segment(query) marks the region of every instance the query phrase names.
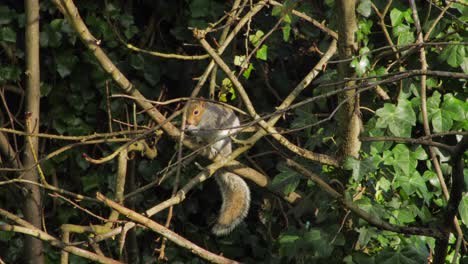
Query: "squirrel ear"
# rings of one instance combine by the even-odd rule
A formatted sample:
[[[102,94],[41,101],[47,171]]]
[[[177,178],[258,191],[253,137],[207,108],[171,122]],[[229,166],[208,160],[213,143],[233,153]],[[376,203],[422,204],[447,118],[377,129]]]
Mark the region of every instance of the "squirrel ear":
[[[203,99],[199,101],[202,108],[203,107],[205,106],[205,99],[204,101],[205,98],[204,97],[200,97],[200,99]]]

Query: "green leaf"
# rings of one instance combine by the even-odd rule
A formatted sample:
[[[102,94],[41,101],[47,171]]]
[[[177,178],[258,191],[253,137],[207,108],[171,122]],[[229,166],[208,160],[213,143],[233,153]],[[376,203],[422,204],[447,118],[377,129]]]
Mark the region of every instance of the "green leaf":
[[[398,45],[407,45],[413,43],[414,43],[415,39],[414,33],[410,31],[406,30],[407,31],[404,31],[397,33],[398,41],[397,40]]]
[[[277,169],[281,172],[275,176],[272,182],[272,186],[275,190],[279,190],[281,191],[286,195],[292,192],[294,192],[299,184],[301,177],[297,172],[293,170],[281,163],[277,166]]]
[[[454,68],[460,67],[466,58],[467,54],[466,53],[466,47],[463,45],[447,45],[449,46],[445,47],[439,57],[441,60],[445,61],[451,66]]]
[[[14,11],[10,9],[6,6],[4,5],[0,5],[0,25],[2,25],[9,24],[15,16],[16,15]]]
[[[67,52],[68,53],[62,53],[57,56],[57,71],[62,78],[63,78],[69,75],[72,71],[75,65],[78,61],[77,57]]]
[[[409,175],[405,175],[401,174],[396,177],[395,180],[395,184],[397,187],[401,187],[405,192],[407,195],[411,195],[417,192],[420,196],[424,198],[425,201],[429,201],[431,197],[430,198],[426,184],[426,180],[422,177],[420,176],[419,172],[415,171],[414,171]]]
[[[11,28],[7,26],[6,27],[2,27],[0,30],[0,42],[1,40],[3,41],[12,43],[16,43],[16,32]]]
[[[452,119],[456,121],[464,121],[468,120],[468,103],[467,101],[463,101],[453,96],[453,94],[449,93],[444,95],[444,97],[442,105],[442,110],[444,114],[448,116]]]
[[[408,246],[396,251],[389,247],[384,249],[377,254],[375,263],[384,264],[415,264],[426,263],[429,254],[426,249],[426,251],[422,251],[412,246]]]
[[[41,83],[40,88],[41,93],[41,97],[47,96],[50,92],[52,90],[52,86],[46,83]]]
[[[289,41],[291,28],[290,24],[286,24],[286,25],[282,27],[283,37],[284,42],[288,42]]]
[[[280,236],[279,241],[280,245],[281,244],[291,243],[296,241],[301,238],[300,237],[296,235],[282,235],[284,236]]]
[[[198,18],[203,17],[209,14],[209,10],[210,2],[209,0],[192,0],[194,1],[190,1],[190,16],[193,18]]]
[[[0,231],[0,241],[7,242],[5,243],[11,242],[11,240],[15,234],[15,232],[11,231]],[[1,222],[0,224],[4,224],[4,222]]]
[[[333,249],[333,247],[330,247],[330,240],[325,232],[317,228],[314,228],[305,233],[303,237],[304,237],[304,241],[306,242],[305,249],[305,250],[310,251],[308,250],[312,249],[312,255],[318,257],[328,257],[330,256]]]
[[[466,58],[464,58],[463,63],[462,62],[461,67],[464,73],[468,73],[468,57]]]
[[[244,55],[240,55],[242,56],[236,56],[235,55],[233,64],[242,68],[246,68],[249,66],[246,63],[246,56]]]
[[[147,61],[149,60],[145,60],[145,67],[143,72],[145,80],[152,86],[156,86],[159,81],[160,81],[161,75],[161,70],[158,66],[158,64],[154,64]]]
[[[430,170],[426,170],[423,175],[424,178],[429,181],[430,184],[440,190],[441,186],[440,187],[440,182],[438,178],[436,173],[434,171]]]
[[[143,56],[140,54],[132,54],[130,57],[130,64],[132,67],[133,68],[137,70],[144,70],[145,61]]]
[[[343,263],[348,264],[375,264],[375,258],[374,256],[370,256],[367,254],[361,251],[353,251],[352,255],[350,255],[346,256],[343,260]]]
[[[47,24],[41,29],[40,36],[40,45],[43,47],[55,47],[53,48],[59,47],[62,43],[62,38],[63,36],[61,32],[61,29],[56,29],[57,25],[58,22],[54,22],[53,26],[52,24]]]
[[[404,14],[399,10],[395,8],[390,11],[390,15],[391,23],[392,27],[395,27],[401,24],[403,20],[404,16]]]
[[[392,224],[401,225],[414,222],[415,220],[415,215],[412,211],[407,208],[403,208],[396,210],[392,211],[392,216],[389,220],[390,223]]]
[[[407,175],[411,172],[409,171],[417,166],[413,159],[410,159],[410,152],[407,146],[403,144],[398,144],[392,149],[392,153],[394,158],[392,166],[393,165],[394,167],[397,172],[399,168],[403,173],[403,174]]]
[[[285,256],[286,256],[290,259],[292,259],[297,252],[299,250],[298,245],[300,241],[300,237],[298,235],[288,234],[284,234],[279,237],[278,241],[280,245],[280,255]]]
[[[462,221],[466,228],[467,226],[468,228],[468,193],[465,193],[459,205],[458,211],[460,215]]]
[[[259,30],[253,35],[249,35],[249,41],[253,44],[251,45],[257,46],[259,43],[260,39],[264,36],[264,32],[260,30]]]
[[[370,63],[368,57],[366,56],[360,56],[360,57],[353,59],[351,63],[351,67],[354,68],[355,68],[357,75],[361,77],[362,76],[366,73],[367,69],[370,67]]]
[[[370,227],[371,228],[365,227],[364,226],[359,228],[358,227],[357,231],[359,234],[359,236],[358,241],[360,246],[365,247],[366,247],[369,242],[374,235],[376,234],[375,229],[376,228]]]
[[[370,0],[361,0],[357,8],[357,12],[363,16],[365,17],[369,17],[371,13],[371,4],[372,4]]]
[[[377,168],[375,165],[374,161],[374,157],[370,157],[363,160],[359,160],[352,157],[350,157],[345,160],[344,168],[348,170],[352,170],[352,176],[355,181],[361,181],[364,177],[366,175],[370,173],[375,171]]]
[[[13,66],[4,66],[0,65],[0,82],[9,81],[13,81],[20,80],[22,73],[22,72],[20,69],[20,68]]]
[[[245,79],[249,79],[251,72],[254,68],[252,63],[249,63],[249,65],[247,69],[242,73],[244,74],[242,74]]]
[[[436,78],[428,77],[426,81],[426,87],[431,88],[435,88],[439,85],[437,80]]]
[[[407,8],[409,9],[405,9],[407,10],[403,12],[403,15],[406,22],[410,24],[413,24],[414,22],[412,14],[412,12],[411,8]]]
[[[435,132],[441,132],[450,130],[453,124],[453,122],[449,115],[446,115],[439,106],[441,101],[441,96],[439,92],[435,91],[433,95],[427,100],[427,107],[428,117],[431,122]]]
[[[51,29],[58,31],[61,31],[63,23],[64,23],[64,19],[53,19],[50,23]]]
[[[267,60],[268,46],[264,44],[263,44],[260,49],[256,52],[256,58],[266,61]]]
[[[388,128],[394,136],[410,137],[412,128],[416,123],[416,115],[411,105],[410,101],[403,99],[399,99],[397,107],[396,105],[386,103],[383,108],[377,110],[375,114],[379,117],[376,123],[376,128]]]
[[[310,242],[316,241],[322,239],[321,235],[321,231],[317,229],[312,229],[305,233],[303,237],[305,241]]]
[[[356,39],[358,42],[363,41],[365,41],[365,46],[368,40],[368,36],[372,31],[372,27],[373,23],[372,20],[363,19],[358,22],[358,30],[356,33]]]
[[[80,177],[84,192],[87,192],[91,190],[96,189],[99,187],[99,183],[98,179],[101,178],[96,176],[98,175],[91,174],[89,175],[88,175]]]
[[[278,6],[274,6],[272,10],[272,16],[278,16],[280,15],[282,11],[282,7]]]
[[[427,160],[428,158],[428,156],[425,150],[422,146],[418,146],[416,149],[411,151],[411,157],[412,157],[418,160]]]
[[[377,186],[379,187],[384,191],[386,192],[390,190],[391,188],[391,182],[384,177],[383,177],[378,181]]]

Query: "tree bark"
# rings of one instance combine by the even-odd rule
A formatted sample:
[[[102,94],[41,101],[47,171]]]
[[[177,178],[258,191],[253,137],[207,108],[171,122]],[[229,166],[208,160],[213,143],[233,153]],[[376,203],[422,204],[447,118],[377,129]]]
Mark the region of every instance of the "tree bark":
[[[26,131],[32,133],[38,133],[39,129],[40,99],[40,73],[39,50],[39,0],[25,0],[26,26],[25,45],[26,55],[25,59],[26,63],[26,103],[25,107],[26,117]],[[42,208],[41,193],[39,187],[34,185],[26,185],[26,193],[24,202],[23,211],[26,220],[41,230]],[[38,137],[30,137],[30,141],[26,138],[24,144],[24,151],[22,156],[24,168],[34,168],[24,173],[24,179],[37,182],[38,178],[36,167],[32,167],[35,163],[33,151],[37,158],[38,146]],[[42,241],[26,235],[24,248],[24,252],[25,263],[44,264],[44,254]]]
[[[361,143],[358,137],[361,129],[361,121],[359,113],[359,103],[358,96],[355,90],[350,90],[339,94],[338,100],[341,107],[338,112],[338,116],[339,142],[340,151],[339,156],[342,161],[346,156],[351,156],[357,158],[360,150]],[[350,63],[349,59],[353,56],[356,45],[354,36],[357,29],[355,10],[355,0],[340,0],[336,2],[337,8],[338,30],[338,54],[341,61],[338,66],[338,74],[339,80],[354,76],[353,71],[350,67]],[[354,82],[347,82],[344,86],[351,86],[355,84]],[[341,89],[345,87],[337,87]]]

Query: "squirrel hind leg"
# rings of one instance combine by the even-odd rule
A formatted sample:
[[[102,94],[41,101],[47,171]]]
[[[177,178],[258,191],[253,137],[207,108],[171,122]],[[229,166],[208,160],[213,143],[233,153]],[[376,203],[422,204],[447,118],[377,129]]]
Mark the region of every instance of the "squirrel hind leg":
[[[222,198],[222,204],[216,224],[213,226],[212,231],[215,235],[220,236],[229,234],[236,226],[240,224],[247,215],[250,205],[250,191],[248,186],[244,180],[238,175],[228,172],[223,172],[219,175],[216,175],[215,178],[221,190]]]

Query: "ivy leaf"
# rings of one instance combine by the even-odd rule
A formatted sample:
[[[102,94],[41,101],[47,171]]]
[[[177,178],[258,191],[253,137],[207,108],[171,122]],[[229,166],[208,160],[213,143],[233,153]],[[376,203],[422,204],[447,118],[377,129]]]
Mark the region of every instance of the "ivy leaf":
[[[268,46],[264,44],[263,44],[260,49],[256,52],[256,58],[266,61],[267,60]]]
[[[352,170],[352,176],[355,181],[361,181],[365,175],[375,171],[377,168],[374,163],[374,159],[373,157],[367,158],[361,161],[351,157],[350,157],[345,160],[344,168],[348,170]]]
[[[368,20],[364,19],[358,22],[358,30],[356,33],[356,40],[358,41],[362,41],[364,40],[368,41],[368,36],[371,32],[372,27],[373,23],[372,20]],[[361,51],[360,54],[362,54]]]
[[[280,15],[282,11],[282,7],[278,6],[274,6],[272,10],[272,15],[274,16],[278,16]]]
[[[297,253],[299,250],[299,244],[301,240],[301,237],[295,234],[281,234],[278,240],[280,247],[279,251],[282,256],[287,256],[289,260],[290,259],[294,258],[294,257]]]
[[[439,190],[441,189],[440,182],[438,178],[436,173],[434,171],[430,170],[426,170],[423,175],[424,178],[429,181],[430,184],[435,187]]]
[[[398,182],[398,185],[407,193],[405,194],[411,195],[417,192],[418,193],[423,197],[425,201],[427,201],[431,198],[429,194],[428,195],[428,190],[426,185],[425,180],[417,171],[412,171],[414,172],[410,175],[400,175],[396,178],[395,182]]]
[[[390,247],[385,248],[377,254],[375,263],[384,264],[418,264],[427,262],[427,258],[429,254],[427,251],[422,251],[412,246],[408,246],[395,251]]]
[[[64,19],[53,19],[50,23],[51,30],[52,29],[56,31],[60,31],[62,30],[63,22],[64,24]]]
[[[57,71],[62,78],[63,78],[69,75],[72,71],[75,65],[78,61],[77,57],[68,53],[62,53],[57,56]]]
[[[291,28],[290,24],[285,24],[287,25],[283,26],[282,30],[283,34],[283,38],[284,42],[288,42],[289,41]]]
[[[40,88],[41,97],[47,96],[50,92],[52,90],[52,86],[47,83],[41,83]]]
[[[411,30],[410,32],[410,27],[406,25],[400,25],[402,26],[398,26],[394,32],[394,34],[398,39],[398,41],[397,41],[399,45],[405,45],[409,44],[414,43],[415,39],[414,33]]]
[[[440,59],[447,62],[449,65],[455,68],[459,67],[464,61],[467,55],[465,49],[466,49],[464,45],[450,45],[446,47],[445,47],[442,52],[439,56]]]
[[[280,172],[280,173],[276,175],[272,182],[272,186],[273,188],[281,191],[286,195],[287,195],[295,190],[299,184],[299,183],[301,176],[297,172],[293,170],[281,163],[277,167],[277,168]]]
[[[363,76],[366,72],[370,65],[369,58],[368,60],[367,56],[362,56],[359,58],[355,58],[351,63],[351,67],[355,68],[356,72],[358,76]]]
[[[4,82],[5,81],[13,81],[20,80],[22,73],[23,73],[19,67],[15,67],[10,65],[6,66],[0,66],[0,83]]]
[[[418,146],[416,149],[411,151],[411,157],[418,160],[427,160],[428,158],[428,156],[426,152],[422,146]]]
[[[371,1],[369,0],[361,0],[357,8],[357,12],[363,16],[365,17],[369,17],[371,13]]]
[[[468,102],[464,101],[461,100],[453,96],[454,95],[450,93],[444,95],[443,104],[442,102],[442,107],[441,107],[444,113],[445,114],[452,119],[456,121],[464,121],[468,119]]]
[[[415,161],[414,160],[410,158],[410,152],[407,146],[403,144],[397,144],[392,150],[393,158],[394,156],[393,164],[392,164],[397,172],[399,168],[403,173],[404,175],[408,175],[409,174],[411,169],[416,167]]]
[[[443,112],[442,108],[440,108],[441,96],[439,92],[435,91],[433,95],[427,100],[427,105],[428,117],[431,122],[435,132],[441,132],[450,130],[453,124],[452,118],[444,113]]]
[[[389,220],[390,223],[400,225],[414,222],[415,218],[415,215],[410,209],[406,208],[400,208],[400,209],[392,211],[392,216]]]
[[[8,27],[2,27],[0,30],[0,40],[2,40],[6,42],[15,43],[16,41],[16,32],[11,28],[7,26]]]
[[[330,247],[330,242],[326,234],[321,230],[317,228],[313,228],[315,229],[311,229],[306,233],[304,234],[303,238],[306,243],[305,247],[313,249],[312,254],[318,257],[329,257],[334,247]]]
[[[296,108],[295,112],[296,116],[293,120],[291,124],[291,128],[304,128],[305,126],[304,134],[309,138],[310,138],[312,129],[311,127],[307,127],[308,126],[317,122],[317,118],[313,111],[311,104],[309,104]]]
[[[210,1],[208,0],[192,0],[194,1],[190,1],[190,14],[192,18],[198,18],[206,16],[209,12],[208,8],[210,5]]]
[[[392,27],[395,27],[401,24],[403,20],[404,16],[404,14],[399,10],[395,8],[391,10],[390,15],[391,23]]]
[[[359,234],[359,236],[358,241],[360,246],[364,247],[368,244],[372,237],[373,237],[376,235],[375,228],[371,227],[369,228],[367,227],[363,226],[359,228],[358,227],[357,231]]]
[[[15,17],[15,12],[10,9],[6,6],[5,5],[1,5],[0,8],[0,25],[9,24],[11,20]]]
[[[249,35],[249,41],[253,44],[251,45],[257,46],[259,43],[260,39],[264,36],[264,32],[260,30],[259,30],[253,35]]]
[[[242,56],[236,56],[235,55],[233,64],[242,68],[247,68],[248,66],[245,60],[246,60],[246,56],[244,55],[240,55]]]
[[[383,108],[377,110],[375,114],[379,117],[376,123],[376,128],[388,128],[394,136],[410,137],[411,133],[412,126],[414,126],[416,122],[416,115],[409,101],[404,99],[400,99],[397,106],[390,104],[386,103]]]
[[[458,210],[462,221],[467,228],[468,226],[468,193],[465,193],[465,194],[462,199],[459,205],[459,206]]]
[[[145,62],[144,57],[140,54],[132,54],[130,57],[130,66],[135,69],[138,70],[143,71]]]
[[[461,67],[464,73],[468,73],[468,58],[464,58],[463,63],[462,62]]]
[[[254,68],[252,63],[249,63],[249,65],[247,69],[242,73],[244,74],[242,74],[245,79],[249,79],[251,72]]]
[[[83,187],[83,191],[86,192],[91,191],[89,190],[97,189],[99,186],[99,181],[100,177],[96,177],[95,173],[80,177],[80,179]]]

